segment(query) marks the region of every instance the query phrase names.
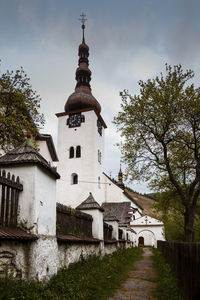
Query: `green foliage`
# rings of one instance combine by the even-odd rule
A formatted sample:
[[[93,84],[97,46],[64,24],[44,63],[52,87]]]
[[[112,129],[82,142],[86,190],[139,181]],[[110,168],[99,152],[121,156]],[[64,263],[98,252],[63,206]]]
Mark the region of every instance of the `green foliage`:
[[[44,119],[43,115],[39,113],[40,103],[40,98],[32,88],[30,84],[30,80],[25,73],[22,67],[18,70],[14,71],[8,71],[5,73],[1,74],[0,81],[0,124],[1,128],[0,135],[0,147],[5,151],[9,150],[10,146],[16,146],[20,144],[24,141],[24,134],[29,133],[34,137],[38,134],[38,130],[40,126],[44,124]]]
[[[166,64],[166,75],[161,74],[154,79],[150,79],[145,82],[139,80],[140,90],[140,95],[131,96],[126,90],[121,93],[122,101],[122,110],[114,120],[123,138],[123,143],[120,147],[123,155],[123,159],[127,166],[126,172],[131,180],[144,180],[148,181],[151,188],[158,191],[169,191],[175,193],[179,203],[184,206],[185,226],[185,230],[186,240],[191,241],[193,237],[193,224],[196,207],[200,192],[200,102],[200,88],[195,88],[193,84],[189,85],[187,81],[194,77],[194,72],[190,70],[183,72],[181,65],[172,67]]]
[[[103,258],[94,256],[89,257],[87,260],[82,259],[81,261],[70,265],[68,269],[61,269],[55,277],[54,275],[48,283],[39,283],[35,281],[14,280],[13,278],[0,279],[0,300],[40,300],[45,299],[60,300],[86,300],[90,299],[95,300],[100,300],[107,299],[121,283],[126,277],[127,271],[131,268],[133,263],[141,257],[142,252],[142,248],[132,248],[119,250],[110,255],[105,255]]]
[[[156,201],[154,205],[154,208],[160,213],[162,213],[161,218],[161,219],[164,223],[165,237],[168,241],[184,242],[184,206],[181,204],[179,199],[176,194],[171,191],[167,191],[156,196]],[[197,203],[196,212],[194,220],[193,233],[194,231],[194,242],[199,242],[200,240],[200,206],[198,201]]]
[[[154,257],[153,255],[154,266],[157,273],[157,286],[154,292],[154,294],[158,300],[180,300],[182,299],[178,285],[178,281],[175,276],[170,267],[166,262],[164,258],[158,249],[153,249],[153,251]]]

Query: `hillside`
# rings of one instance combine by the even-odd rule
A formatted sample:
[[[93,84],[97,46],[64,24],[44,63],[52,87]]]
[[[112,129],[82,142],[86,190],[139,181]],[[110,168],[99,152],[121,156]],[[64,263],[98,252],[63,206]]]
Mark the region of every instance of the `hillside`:
[[[146,196],[138,194],[139,193],[134,192],[129,189],[126,188],[125,191],[133,200],[133,201],[144,209],[143,211],[143,215],[147,214],[148,215],[152,217],[154,217],[158,215],[158,213],[154,210],[153,205],[155,204],[155,200],[152,199]]]

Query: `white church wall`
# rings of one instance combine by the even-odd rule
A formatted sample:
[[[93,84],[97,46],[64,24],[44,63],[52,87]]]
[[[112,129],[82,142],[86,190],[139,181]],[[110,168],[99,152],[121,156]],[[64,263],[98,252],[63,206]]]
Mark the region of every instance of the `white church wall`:
[[[160,240],[165,240],[163,230],[163,226],[150,226],[146,225],[148,226],[143,226],[133,227],[137,234],[136,237],[136,243],[137,247],[139,243],[139,238],[140,236],[144,238],[144,245],[147,246],[152,246],[157,247],[157,241]]]
[[[66,205],[69,205],[74,208],[84,201],[88,196],[89,192],[91,192],[98,203],[101,204],[103,196],[103,189],[98,186],[98,177],[102,177],[103,164],[104,142],[104,128],[103,133],[101,137],[97,130],[97,114],[93,111],[82,112],[85,117],[85,121],[80,127],[70,128],[66,125],[67,120],[69,116],[67,115],[59,117],[58,134],[58,155],[59,159],[58,166],[58,172],[61,176],[61,179],[57,183],[57,201]],[[69,158],[69,150],[72,145],[75,149],[79,144],[81,147],[81,158]],[[73,173],[78,174],[78,184],[71,184],[71,174]],[[98,161],[98,150],[100,150],[102,154],[102,165]]]
[[[139,238],[140,236],[144,238],[144,245],[148,245],[152,246],[157,247],[157,240],[165,240],[164,235],[164,226],[162,222],[156,219],[146,215],[131,222],[131,226],[137,234],[136,239],[136,243],[138,246]]]
[[[123,190],[120,188],[115,184],[104,174],[103,173],[103,177],[105,189],[104,196],[105,202],[121,202],[125,201],[126,202],[130,202],[130,200],[126,198],[123,197]]]

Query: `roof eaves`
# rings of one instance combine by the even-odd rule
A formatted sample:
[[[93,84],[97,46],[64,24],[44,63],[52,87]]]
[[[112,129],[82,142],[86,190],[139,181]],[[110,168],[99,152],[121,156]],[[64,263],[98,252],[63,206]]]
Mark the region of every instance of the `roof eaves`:
[[[58,158],[56,150],[54,144],[53,140],[51,135],[47,134],[41,134],[37,136],[36,141],[38,140],[42,141],[46,141],[47,142],[47,146],[50,153],[53,161],[59,161]]]

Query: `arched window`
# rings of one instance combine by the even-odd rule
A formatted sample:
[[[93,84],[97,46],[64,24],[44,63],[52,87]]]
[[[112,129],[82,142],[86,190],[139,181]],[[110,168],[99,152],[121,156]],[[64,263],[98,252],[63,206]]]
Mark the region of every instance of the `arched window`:
[[[81,157],[81,148],[82,147],[78,146],[76,148],[76,157],[79,158]]]
[[[78,175],[75,173],[74,172],[71,176],[71,184],[78,184]]]
[[[69,152],[69,158],[74,158],[74,147],[70,147]]]

